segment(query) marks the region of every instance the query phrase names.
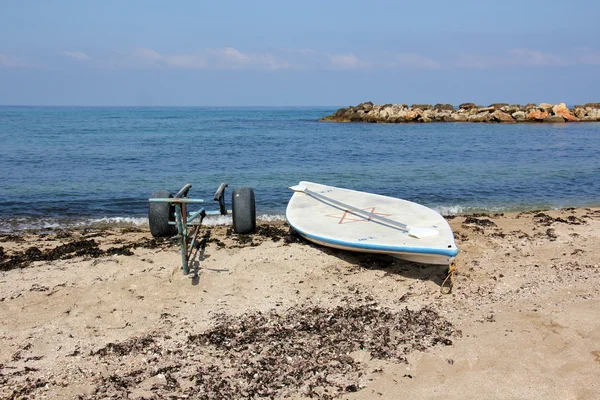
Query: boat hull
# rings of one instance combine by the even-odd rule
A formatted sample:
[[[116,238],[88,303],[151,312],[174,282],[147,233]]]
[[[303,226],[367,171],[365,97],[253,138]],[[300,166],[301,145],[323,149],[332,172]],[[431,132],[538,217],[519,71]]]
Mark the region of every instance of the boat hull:
[[[367,210],[367,214],[358,214],[336,204],[312,196],[302,192],[295,192],[287,207],[286,216],[289,223],[299,234],[308,240],[321,245],[351,251],[370,253],[387,254],[408,261],[426,264],[448,265],[453,261],[458,252],[451,229],[443,217],[433,210],[418,204],[399,199],[308,182],[300,182],[300,185],[337,203],[342,202],[353,207]],[[421,227],[435,229],[438,233],[435,237],[419,238],[411,237],[406,230],[386,224],[386,219]],[[385,216],[382,223],[374,219],[378,215]]]

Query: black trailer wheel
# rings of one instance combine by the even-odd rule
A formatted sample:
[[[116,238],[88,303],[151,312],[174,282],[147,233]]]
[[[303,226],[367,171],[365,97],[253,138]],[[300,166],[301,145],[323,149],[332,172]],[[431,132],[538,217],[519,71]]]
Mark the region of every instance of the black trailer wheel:
[[[255,198],[253,189],[249,187],[241,187],[233,190],[232,195],[232,210],[233,228],[236,233],[241,234],[246,234],[254,232],[256,228],[256,221]]]
[[[174,221],[174,206],[168,203],[149,203],[148,216],[150,230],[153,237],[170,237],[177,234],[177,226],[169,224],[169,221]],[[150,198],[173,198],[173,195],[169,192],[165,190],[158,190],[151,194]]]

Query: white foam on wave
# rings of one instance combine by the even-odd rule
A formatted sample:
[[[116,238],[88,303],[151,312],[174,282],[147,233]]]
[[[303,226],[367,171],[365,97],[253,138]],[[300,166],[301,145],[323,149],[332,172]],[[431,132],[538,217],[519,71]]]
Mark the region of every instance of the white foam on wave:
[[[230,214],[226,215],[210,215],[206,217],[203,221],[203,225],[208,226],[233,225],[232,224],[232,218]]]
[[[52,230],[57,229],[80,228],[97,225],[104,226],[110,225],[119,226],[148,226],[148,217],[134,217],[118,216],[116,217],[88,218],[49,218],[29,217],[7,218],[0,218],[0,233],[9,234],[27,230]],[[233,225],[232,216],[229,214],[224,216],[220,215],[210,215],[205,218],[203,222],[204,226]],[[262,214],[257,216],[257,221],[270,222],[285,221],[285,215],[279,214]]]
[[[514,212],[529,211],[535,209],[560,209],[560,206],[542,205],[536,207],[528,206],[520,206],[516,205],[510,206],[488,206],[456,205],[451,205],[447,206],[436,206],[430,207],[442,215],[448,216],[459,215],[463,215],[477,213],[503,213]]]
[[[102,217],[104,218],[89,219],[80,221],[75,224],[75,226],[82,226],[102,224],[102,225],[109,224],[124,225],[128,225],[143,226],[148,224],[148,217]]]
[[[456,215],[461,214],[463,213],[465,208],[463,206],[457,205],[453,205],[449,206],[441,206],[431,207],[441,215]]]
[[[279,214],[263,214],[257,217],[257,219],[261,221],[269,222],[273,222],[286,221],[286,219],[285,215]]]
[[[207,216],[203,221],[203,225],[208,226],[231,225],[233,224],[231,213],[225,216],[221,215],[214,216],[212,215]],[[256,217],[258,221],[266,222],[270,222],[285,221],[285,216],[280,214],[261,214]]]
[[[23,217],[19,218],[4,218],[0,219],[0,233],[8,234],[20,231],[32,229],[38,230],[42,229],[55,229],[63,226],[58,220],[49,218],[37,218],[35,219],[27,217]]]

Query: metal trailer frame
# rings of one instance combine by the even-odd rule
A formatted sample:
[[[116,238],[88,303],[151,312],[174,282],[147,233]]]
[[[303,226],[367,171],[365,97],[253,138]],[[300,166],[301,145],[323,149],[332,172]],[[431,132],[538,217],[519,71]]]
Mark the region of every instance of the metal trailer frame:
[[[189,263],[198,252],[204,249],[205,243],[198,238],[199,233],[202,226],[203,219],[208,215],[227,215],[228,212],[226,208],[224,199],[225,189],[229,185],[223,182],[215,193],[214,198],[219,204],[219,210],[208,211],[203,207],[196,211],[192,212],[188,212],[188,204],[204,204],[204,199],[193,199],[186,196],[193,185],[187,184],[172,198],[150,198],[149,203],[168,203],[174,206],[174,212],[175,220],[168,223],[177,227],[183,274],[188,275],[190,271]]]

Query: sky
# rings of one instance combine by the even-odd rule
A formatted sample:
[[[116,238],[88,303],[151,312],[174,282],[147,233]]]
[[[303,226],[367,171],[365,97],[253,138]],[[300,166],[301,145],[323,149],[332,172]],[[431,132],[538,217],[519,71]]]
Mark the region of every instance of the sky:
[[[516,103],[564,102],[570,105],[600,101],[600,4],[598,0],[564,2],[555,0],[453,1],[339,1],[335,0],[271,1],[202,1],[104,0],[100,1],[0,0],[0,105],[143,106],[347,106],[370,100],[376,103],[474,103],[486,105],[497,102]]]

